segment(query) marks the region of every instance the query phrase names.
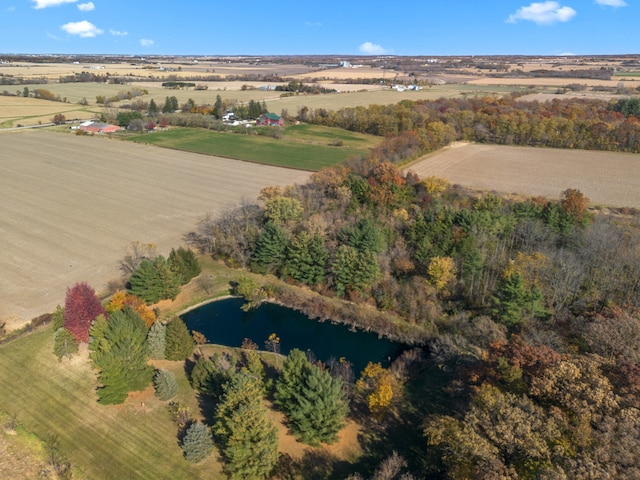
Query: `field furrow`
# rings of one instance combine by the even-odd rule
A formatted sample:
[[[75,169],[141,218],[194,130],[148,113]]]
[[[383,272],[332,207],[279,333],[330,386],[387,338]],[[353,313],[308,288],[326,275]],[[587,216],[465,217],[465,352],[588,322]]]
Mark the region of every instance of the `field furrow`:
[[[412,165],[408,168],[422,177],[437,176],[445,178],[452,183],[475,189],[553,198],[559,198],[566,188],[578,188],[590,199],[592,205],[640,208],[640,158],[638,154],[524,147],[466,144],[447,148]]]
[[[172,247],[180,246],[183,235],[194,228],[198,220],[208,213],[216,214],[247,199],[254,201],[261,188],[268,185],[284,185],[304,182],[310,173],[99,138],[59,134],[41,131],[0,133],[0,195],[0,248],[4,254],[0,258],[0,320],[7,320],[14,326],[23,323],[63,302],[66,288],[77,281],[87,281],[98,291],[103,290],[107,282],[119,276],[117,263],[133,240],[157,244],[159,253],[167,255]]]

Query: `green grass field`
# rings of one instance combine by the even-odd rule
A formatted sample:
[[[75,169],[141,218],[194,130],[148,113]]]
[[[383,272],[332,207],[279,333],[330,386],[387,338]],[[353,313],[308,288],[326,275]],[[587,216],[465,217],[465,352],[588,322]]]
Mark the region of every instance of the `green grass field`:
[[[177,441],[177,429],[167,411],[165,402],[161,402],[148,392],[119,406],[103,406],[98,404],[95,392],[96,376],[90,369],[86,355],[59,363],[52,353],[52,333],[49,327],[41,331],[31,334],[0,347],[0,411],[8,415],[16,414],[18,422],[45,441],[52,435],[58,435],[62,451],[70,459],[74,472],[74,479],[173,479],[226,478],[221,473],[216,453],[198,465],[192,465],[182,458],[182,453]],[[194,415],[199,411],[194,394],[188,386],[182,362],[164,362],[163,367],[173,371],[180,385],[179,401],[189,405]]]
[[[213,132],[208,130],[181,128],[173,128],[167,131],[126,137],[127,140],[181,150],[303,170],[313,171],[342,162],[349,158],[363,155],[381,139],[371,136],[357,134],[336,129],[300,125],[285,129],[283,138],[277,139],[268,136]],[[343,146],[330,146],[336,140],[342,141]]]

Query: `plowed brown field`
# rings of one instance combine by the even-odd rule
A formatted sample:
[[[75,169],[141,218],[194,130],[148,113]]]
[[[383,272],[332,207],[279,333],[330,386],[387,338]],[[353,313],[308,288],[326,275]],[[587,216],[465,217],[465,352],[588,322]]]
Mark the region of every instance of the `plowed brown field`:
[[[268,185],[284,185],[304,182],[310,173],[93,137],[84,137],[39,131],[0,133],[0,322],[7,321],[9,327],[16,327],[64,302],[66,288],[79,281],[88,281],[98,292],[119,275],[117,264],[133,241],[157,244],[158,252],[166,256],[171,248],[181,245],[182,235],[191,230],[206,213],[216,214],[226,207],[240,204],[244,199],[254,201],[261,188]]]
[[[566,188],[577,188],[590,198],[592,205],[640,208],[640,155],[636,154],[573,150],[469,144],[456,144],[413,164],[410,169],[421,177],[434,176],[446,178],[452,183],[475,189],[553,198],[559,198]]]

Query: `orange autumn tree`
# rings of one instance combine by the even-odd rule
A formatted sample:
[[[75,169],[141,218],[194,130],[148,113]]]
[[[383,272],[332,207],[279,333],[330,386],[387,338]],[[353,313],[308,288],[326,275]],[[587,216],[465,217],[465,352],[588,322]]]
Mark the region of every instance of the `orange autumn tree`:
[[[128,293],[125,291],[118,291],[113,296],[110,302],[106,307],[106,311],[110,314],[116,311],[122,310],[128,306],[142,318],[147,328],[149,328],[156,322],[157,317],[154,311],[148,307],[144,301],[136,296]]]

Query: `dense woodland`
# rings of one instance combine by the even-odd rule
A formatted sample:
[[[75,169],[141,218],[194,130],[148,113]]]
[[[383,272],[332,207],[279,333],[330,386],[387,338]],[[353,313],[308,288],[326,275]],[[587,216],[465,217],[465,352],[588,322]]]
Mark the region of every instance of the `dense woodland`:
[[[234,266],[276,276],[286,283],[241,286],[249,300],[271,298],[319,317],[345,321],[424,347],[408,351],[387,371],[363,371],[352,401],[352,414],[364,423],[368,431],[369,475],[393,447],[398,451],[377,467],[390,473],[383,478],[530,478],[640,478],[640,356],[640,236],[637,217],[608,216],[591,212],[584,193],[568,187],[558,201],[541,198],[510,199],[465,191],[437,178],[418,179],[414,174],[402,174],[380,149],[367,158],[315,173],[306,185],[264,189],[257,205],[245,205],[218,218],[206,218],[186,238],[194,247]],[[433,146],[460,138],[506,143],[529,143],[538,137],[539,145],[633,150],[632,143],[614,144],[616,136],[596,131],[639,131],[639,119],[600,102],[520,104],[514,99],[405,102],[395,106],[354,109],[310,115],[308,120],[364,131],[384,122],[394,135],[388,145],[408,135],[415,137],[420,152],[433,131],[441,134]],[[298,299],[284,284],[304,286],[323,296]],[[345,299],[350,307],[327,314],[330,303],[320,299]]]
[[[386,153],[385,160],[393,161],[398,154],[400,159],[411,155],[402,154],[402,148],[431,151],[457,140],[475,141],[484,143],[631,152],[638,153],[640,149],[640,101],[636,98],[624,99],[613,102],[598,100],[572,100],[560,99],[549,102],[520,101],[517,94],[510,97],[471,97],[464,99],[441,99],[434,101],[403,101],[395,105],[360,107],[347,107],[336,111],[302,108],[297,116],[298,120],[311,123],[338,127],[353,131],[391,137],[398,148]]]

